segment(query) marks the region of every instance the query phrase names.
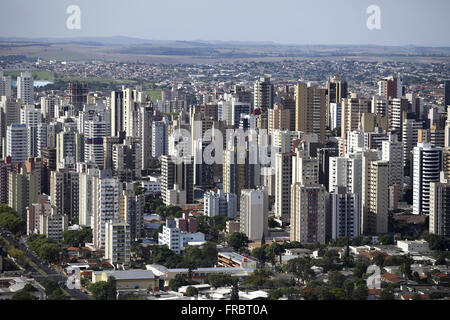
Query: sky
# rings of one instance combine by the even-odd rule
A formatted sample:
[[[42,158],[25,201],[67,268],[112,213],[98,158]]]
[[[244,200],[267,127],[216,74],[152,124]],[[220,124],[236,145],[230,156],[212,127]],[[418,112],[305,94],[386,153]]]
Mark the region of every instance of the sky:
[[[0,37],[25,37],[29,38],[48,37],[100,37],[125,36],[151,40],[182,40],[186,41],[205,40],[240,41],[268,41],[283,44],[303,44],[352,45],[365,44],[403,46],[407,45],[430,46],[450,46],[450,0],[163,0],[0,0]],[[380,9],[381,29],[369,30],[367,26],[368,17],[367,8],[372,5],[377,5]],[[70,5],[77,5],[80,9],[80,29],[68,29],[66,23],[70,15],[65,12]]]

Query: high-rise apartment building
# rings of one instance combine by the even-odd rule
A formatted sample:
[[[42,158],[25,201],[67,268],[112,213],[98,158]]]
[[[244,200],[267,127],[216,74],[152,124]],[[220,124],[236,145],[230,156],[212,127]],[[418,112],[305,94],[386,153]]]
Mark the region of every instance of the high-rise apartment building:
[[[74,106],[76,110],[82,110],[84,105],[87,103],[88,89],[87,83],[75,82],[70,82],[68,86],[68,90],[69,104],[73,105]]]
[[[377,152],[374,150],[363,152],[362,161],[362,195],[361,199],[362,205],[362,213],[361,230],[364,235],[377,235],[389,232],[388,231],[389,192],[389,163],[385,161],[379,161]]]
[[[347,98],[348,94],[348,86],[347,82],[342,79],[340,75],[335,75],[329,79],[326,84],[327,94],[327,112],[326,116],[328,122],[331,114],[331,104],[334,104],[336,106],[341,104],[343,98]],[[327,126],[331,125],[327,122]],[[337,125],[338,128],[341,125]],[[335,128],[330,128],[333,129]]]
[[[290,241],[297,241],[303,243],[314,243],[318,242],[322,244],[326,243],[326,215],[328,198],[328,194],[324,186],[316,184],[306,185],[299,183],[295,183],[291,189],[291,206],[290,229]]]
[[[24,164],[28,157],[28,130],[26,124],[11,124],[7,129],[7,150],[6,155],[11,157],[12,162],[17,163],[22,163]]]
[[[0,70],[0,97],[4,96],[9,97],[10,97],[12,92],[11,87],[11,78],[10,76],[6,76],[2,73],[4,72]]]
[[[361,209],[360,194],[350,193],[347,192],[345,187],[337,187],[334,192],[330,194],[331,226],[331,238],[334,239],[345,237],[354,238],[360,236],[361,218]]]
[[[450,237],[450,183],[445,172],[441,172],[440,182],[430,182],[430,199],[429,222],[429,233],[434,234],[439,236]]]
[[[204,214],[209,217],[220,216],[225,216],[231,219],[235,219],[237,216],[237,195],[229,193],[225,193],[221,188],[215,192],[211,191],[204,194]]]
[[[38,128],[41,121],[41,113],[39,109],[36,109],[34,105],[23,105],[21,109],[21,124],[25,124],[27,128],[28,152],[28,157],[38,157]]]
[[[185,204],[191,204],[194,200],[194,185],[193,176],[194,172],[193,167],[193,157],[188,157],[181,159],[181,163],[177,163],[173,157],[169,156],[161,156],[161,195],[163,200],[166,205],[171,205],[171,190],[175,190],[179,192],[184,192]]]
[[[91,221],[91,225],[93,232],[93,238],[94,246],[99,249],[105,247],[105,228],[106,222],[113,220],[117,220],[119,216],[119,202],[120,188],[118,178],[111,178],[111,172],[105,171],[100,171],[98,178],[96,175],[93,179],[93,213]]]
[[[285,223],[289,223],[290,217],[290,190],[292,182],[293,172],[293,158],[297,155],[294,153],[278,153],[274,156],[276,157],[275,162],[275,216],[281,220]]]
[[[254,88],[254,103],[253,105],[254,109],[262,109],[264,112],[273,107],[274,101],[274,87],[271,81],[271,75],[264,75],[264,77],[261,77],[259,80],[255,81]]]
[[[130,262],[131,256],[131,245],[130,228],[129,224],[125,221],[121,220],[110,220],[105,223],[105,257],[111,264],[115,265],[120,264],[124,264]]]
[[[325,141],[325,130],[327,121],[325,116],[326,112],[326,89],[322,89],[315,85],[309,85],[305,83],[298,83],[296,90],[296,131],[301,131],[305,133],[314,133],[318,135],[320,143]]]
[[[389,186],[397,185],[400,196],[403,194],[404,172],[403,143],[398,141],[397,135],[389,134],[389,140],[385,141],[382,141],[382,160],[389,162]]]
[[[17,78],[17,97],[20,101],[21,104],[34,104],[34,82],[32,74],[29,72],[22,72],[20,76],[18,77]]]
[[[168,154],[168,126],[166,122],[162,121],[157,121],[152,123],[152,158],[158,158],[161,156]]]
[[[414,149],[413,162],[413,214],[418,215],[428,215],[430,208],[430,182],[440,182],[440,173],[443,169],[443,149],[439,147],[433,147],[429,144],[418,143]]]
[[[261,241],[262,238],[268,236],[268,199],[267,190],[263,189],[253,190],[246,189],[241,191],[240,202],[240,231],[246,235],[250,241]]]

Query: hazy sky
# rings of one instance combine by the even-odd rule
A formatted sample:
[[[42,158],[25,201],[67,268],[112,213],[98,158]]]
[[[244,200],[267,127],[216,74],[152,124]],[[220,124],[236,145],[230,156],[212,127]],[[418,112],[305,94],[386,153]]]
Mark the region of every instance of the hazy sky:
[[[250,0],[89,0],[0,0],[0,37],[85,37],[126,36],[157,40],[221,40],[244,41],[272,41],[280,43],[303,44],[364,44],[450,46],[450,0]],[[68,5],[78,5],[81,10],[81,30],[69,30],[66,26],[66,21],[69,16],[66,12]],[[369,16],[366,12],[368,5],[378,5],[381,9],[381,30],[369,30],[366,25]]]

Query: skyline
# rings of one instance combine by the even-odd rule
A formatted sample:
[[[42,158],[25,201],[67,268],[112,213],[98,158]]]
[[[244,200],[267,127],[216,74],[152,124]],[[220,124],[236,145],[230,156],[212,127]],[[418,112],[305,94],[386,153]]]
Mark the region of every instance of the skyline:
[[[394,3],[383,0],[375,1],[347,1],[343,4],[326,0],[319,4],[305,3],[301,1],[283,0],[279,1],[277,6],[267,6],[267,1],[259,2],[257,6],[253,0],[243,3],[233,0],[228,5],[230,9],[223,14],[223,6],[213,1],[200,0],[187,2],[175,1],[176,5],[153,1],[149,3],[136,0],[133,5],[116,10],[119,6],[119,1],[99,1],[92,3],[83,0],[54,2],[47,0],[34,3],[20,0],[13,3],[2,3],[0,13],[0,37],[51,38],[113,37],[120,36],[159,41],[225,41],[248,42],[272,42],[283,45],[346,45],[419,46],[446,47],[450,46],[450,38],[446,32],[450,27],[450,21],[445,17],[450,8],[450,2],[443,0],[432,0],[433,4],[414,1],[399,0]],[[379,6],[381,11],[381,30],[369,30],[366,25],[369,15],[365,11],[372,4]],[[71,5],[78,5],[81,11],[81,29],[68,30],[66,23],[70,15],[65,10]],[[41,19],[47,15],[51,15],[52,19]],[[330,23],[341,27],[330,28]],[[265,24],[262,32],[259,24]],[[19,16],[10,12],[21,12]]]

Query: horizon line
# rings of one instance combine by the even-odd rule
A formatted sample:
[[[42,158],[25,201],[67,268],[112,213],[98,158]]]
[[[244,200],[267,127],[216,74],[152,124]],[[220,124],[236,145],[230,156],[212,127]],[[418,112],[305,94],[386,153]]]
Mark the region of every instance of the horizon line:
[[[169,39],[159,40],[142,38],[133,36],[115,35],[113,36],[69,36],[71,37],[63,36],[36,37],[18,36],[0,36],[0,41],[9,40],[35,40],[33,41],[42,40],[66,40],[66,42],[83,39],[106,39],[123,38],[138,41],[161,42],[188,42],[231,43],[254,44],[268,44],[282,46],[329,46],[333,47],[346,46],[387,47],[394,47],[405,48],[409,47],[422,48],[441,48],[450,49],[450,44],[446,45],[430,45],[406,44],[400,44],[396,45],[390,44],[372,44],[368,43],[352,44],[348,43],[344,44],[330,43],[286,43],[269,40],[262,40],[258,41],[250,40],[209,40],[199,39],[191,40]]]

